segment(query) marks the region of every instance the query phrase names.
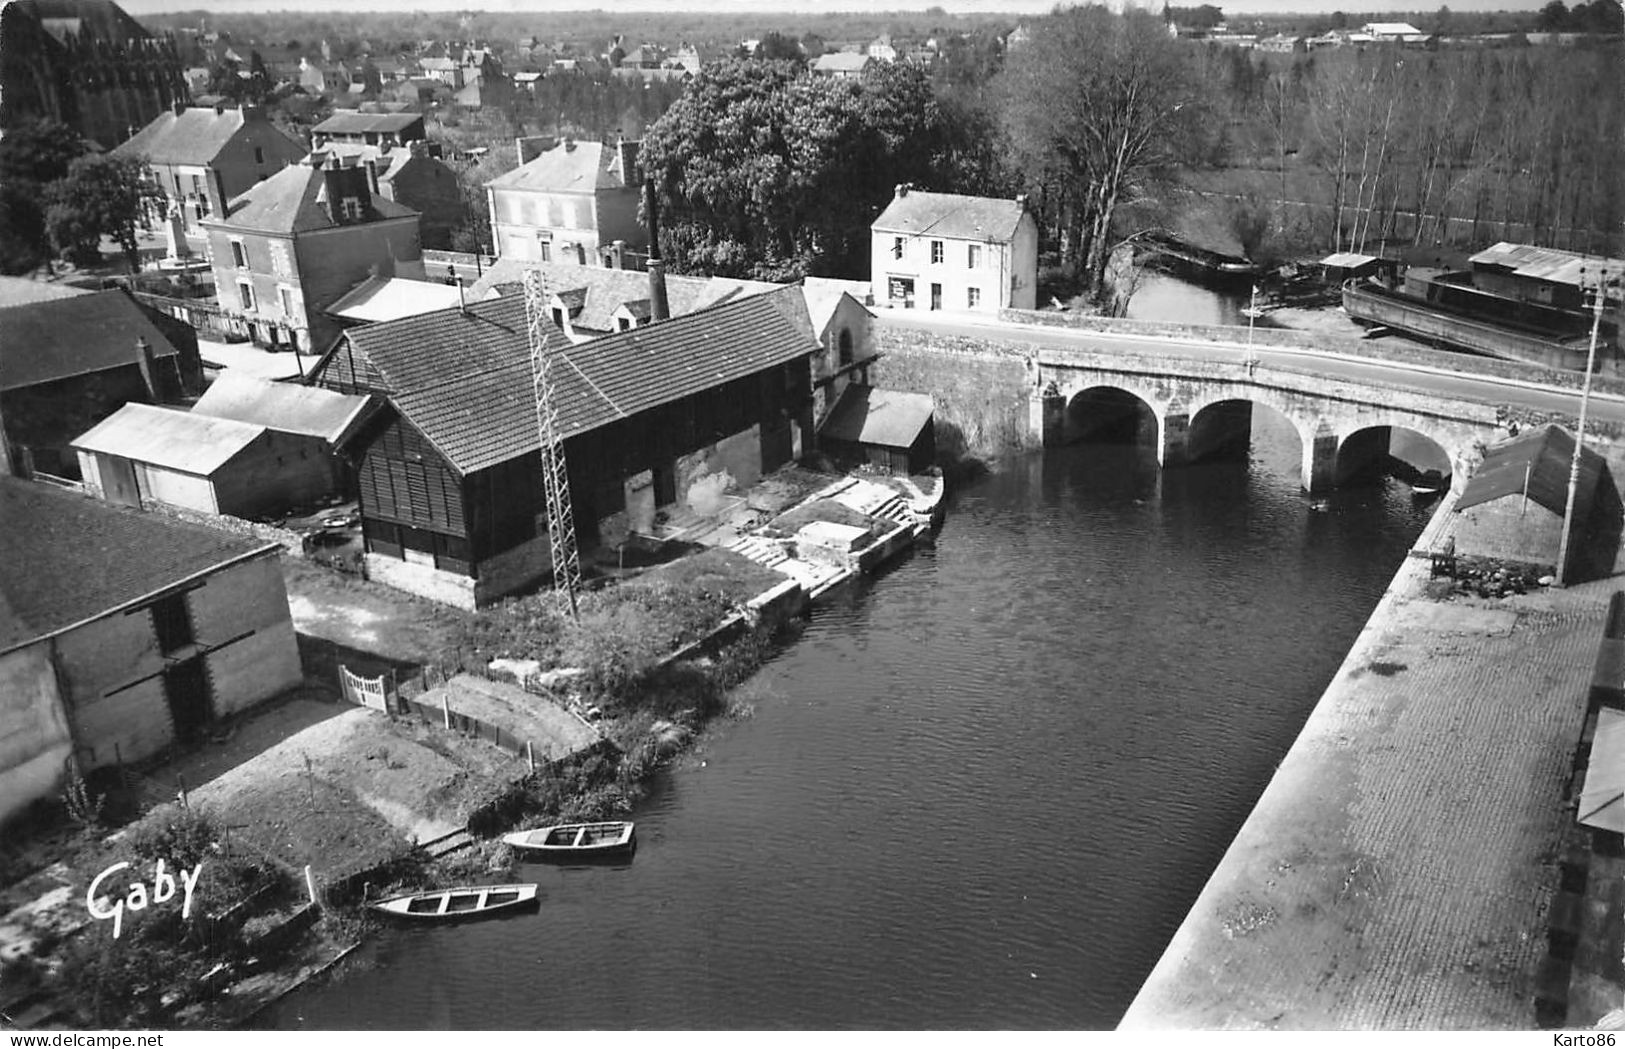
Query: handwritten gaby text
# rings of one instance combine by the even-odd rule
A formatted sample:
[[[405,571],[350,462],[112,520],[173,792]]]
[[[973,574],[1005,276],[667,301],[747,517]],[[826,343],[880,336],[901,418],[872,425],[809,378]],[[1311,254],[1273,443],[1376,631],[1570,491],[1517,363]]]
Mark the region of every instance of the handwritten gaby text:
[[[120,862],[105,869],[91,883],[87,891],[86,902],[90,916],[97,920],[112,920],[113,935],[116,940],[121,932],[124,911],[137,912],[172,899],[178,891],[176,877],[165,871],[165,860],[159,859],[155,862],[150,899],[145,883],[139,880],[130,882],[128,891],[123,898],[110,903],[111,893],[105,898],[99,887],[107,879],[131,865],[127,862]],[[192,870],[178,869],[179,889],[183,894],[182,919],[189,917],[195,888],[203,866],[201,861]]]

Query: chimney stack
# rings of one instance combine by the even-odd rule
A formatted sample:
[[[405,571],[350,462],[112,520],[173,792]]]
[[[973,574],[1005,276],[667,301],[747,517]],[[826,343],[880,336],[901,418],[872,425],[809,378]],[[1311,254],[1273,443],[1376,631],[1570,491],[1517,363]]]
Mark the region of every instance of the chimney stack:
[[[651,321],[656,322],[668,319],[670,315],[663,261],[660,256],[659,243],[658,208],[653,179],[645,179],[644,184],[644,203],[649,239],[649,255],[647,265],[650,294]]]
[[[610,252],[611,268],[617,270],[621,270],[625,268],[625,241],[621,239],[615,239],[611,245]]]
[[[458,292],[458,307],[461,312],[467,314],[467,306],[464,289],[464,285],[461,276],[455,276],[454,282]]]
[[[1026,212],[1028,205],[1028,197],[1025,193],[1016,195],[1015,202],[1019,210]]]
[[[173,114],[178,117],[182,115],[187,107],[184,101],[177,99],[172,105]]]
[[[152,347],[144,336],[138,336],[136,341],[137,363],[149,396],[154,404],[160,403],[162,399],[157,385],[156,360]]]
[[[217,102],[214,107],[214,111],[217,116],[222,116],[225,111],[225,106],[223,102]]]
[[[901,198],[906,196],[912,185],[906,183],[896,184],[894,192],[896,198]]]

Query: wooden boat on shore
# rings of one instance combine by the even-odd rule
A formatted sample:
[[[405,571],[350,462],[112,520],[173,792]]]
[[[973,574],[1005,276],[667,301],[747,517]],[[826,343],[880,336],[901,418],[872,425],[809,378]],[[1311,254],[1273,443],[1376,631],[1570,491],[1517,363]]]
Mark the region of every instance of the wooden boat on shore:
[[[485,916],[498,912],[517,909],[536,902],[539,885],[533,883],[462,887],[405,894],[373,902],[370,907],[383,913],[404,918],[446,921]]]
[[[592,823],[569,823],[511,833],[503,836],[502,840],[517,849],[538,854],[547,858],[580,859],[621,855],[635,848],[635,824],[628,821],[607,821]]]

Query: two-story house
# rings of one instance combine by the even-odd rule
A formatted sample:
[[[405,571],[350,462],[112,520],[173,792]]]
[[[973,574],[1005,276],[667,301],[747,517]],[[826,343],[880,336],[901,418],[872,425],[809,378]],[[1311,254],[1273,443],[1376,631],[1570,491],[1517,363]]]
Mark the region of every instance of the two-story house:
[[[638,142],[622,140],[610,145],[567,138],[555,145],[550,140],[521,139],[517,142],[521,166],[486,184],[492,234],[498,256],[545,262],[568,262],[580,265],[614,265],[606,259],[613,253],[642,255],[648,251],[647,232],[638,222],[639,178],[637,171]]]
[[[893,201],[872,224],[871,272],[875,304],[898,308],[996,313],[1001,308],[1033,309],[1036,303],[1038,229],[1022,195],[1011,200],[919,191],[907,184],[898,186]]]
[[[200,220],[223,214],[228,201],[306,155],[304,144],[274,125],[258,107],[188,107],[176,104],[114,150],[113,155],[143,158],[166,202],[166,213],[180,212],[190,234],[201,234]]]
[[[233,201],[228,215],[205,222],[220,307],[243,321],[257,344],[307,351],[324,348],[340,332],[340,324],[323,311],[370,275],[423,277],[418,212],[373,193],[366,168],[329,157],[324,167],[294,164]]]

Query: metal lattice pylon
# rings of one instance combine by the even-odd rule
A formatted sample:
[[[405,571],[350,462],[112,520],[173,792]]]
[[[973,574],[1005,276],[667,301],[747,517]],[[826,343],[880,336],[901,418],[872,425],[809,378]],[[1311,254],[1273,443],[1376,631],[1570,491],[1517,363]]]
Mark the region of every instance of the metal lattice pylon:
[[[533,389],[540,439],[544,493],[556,596],[562,613],[574,617],[577,610],[577,593],[581,585],[581,571],[565,452],[557,424],[558,416],[547,335],[545,331],[546,300],[541,273],[528,269],[523,277]]]

